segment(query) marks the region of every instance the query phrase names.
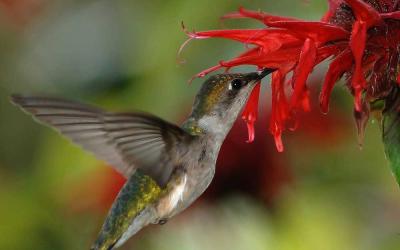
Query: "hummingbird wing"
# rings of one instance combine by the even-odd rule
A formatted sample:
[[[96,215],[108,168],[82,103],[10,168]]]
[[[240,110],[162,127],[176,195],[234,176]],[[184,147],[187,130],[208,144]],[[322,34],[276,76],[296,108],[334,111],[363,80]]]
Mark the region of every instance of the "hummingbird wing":
[[[87,105],[55,98],[13,95],[12,102],[31,114],[40,122],[49,125],[85,149],[93,153],[97,157],[107,162],[128,179],[138,167],[143,173],[153,178],[161,188],[165,186],[176,165],[172,163],[171,158],[177,152],[171,152],[171,147],[186,139],[192,137],[179,127],[150,114],[142,113],[116,113],[106,112],[101,109]]]

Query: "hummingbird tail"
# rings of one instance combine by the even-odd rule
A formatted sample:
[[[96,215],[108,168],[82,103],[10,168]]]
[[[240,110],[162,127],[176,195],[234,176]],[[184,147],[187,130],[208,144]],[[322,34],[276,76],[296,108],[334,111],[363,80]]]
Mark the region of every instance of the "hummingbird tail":
[[[124,233],[118,238],[112,241],[111,242],[107,235],[102,235],[102,233],[90,249],[91,250],[112,250],[118,248],[125,243],[128,239],[139,231],[144,227],[154,222],[156,217],[154,209],[148,207],[139,213],[134,219],[132,223]]]
[[[153,205],[154,201],[159,197],[161,190],[154,180],[148,176],[143,174],[138,170],[129,178],[117,197],[110,211],[97,239],[93,245],[91,250],[111,250],[117,248],[144,227],[153,222],[157,219],[157,214]]]

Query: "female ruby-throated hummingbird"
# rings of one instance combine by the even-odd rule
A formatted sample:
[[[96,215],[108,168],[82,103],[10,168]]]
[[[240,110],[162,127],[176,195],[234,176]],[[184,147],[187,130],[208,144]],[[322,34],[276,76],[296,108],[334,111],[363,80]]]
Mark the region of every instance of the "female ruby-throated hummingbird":
[[[54,128],[99,158],[106,161],[127,178],[127,182],[120,191],[110,210],[97,239],[91,249],[96,250],[111,250],[120,246],[129,238],[148,224],[163,224],[170,218],[185,209],[203,193],[210,183],[215,173],[215,166],[220,147],[255,85],[273,70],[267,68],[261,72],[242,74],[218,74],[205,81],[196,97],[191,114],[181,127],[176,126],[150,114],[140,113],[112,113],[90,106],[53,98],[33,97],[13,95],[12,102],[34,116],[37,120]]]

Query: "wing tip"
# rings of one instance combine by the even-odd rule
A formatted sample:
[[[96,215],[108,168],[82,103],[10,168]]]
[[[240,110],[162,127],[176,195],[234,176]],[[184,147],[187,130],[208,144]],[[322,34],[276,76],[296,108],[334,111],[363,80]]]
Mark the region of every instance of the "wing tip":
[[[29,115],[33,115],[35,116],[37,112],[35,108],[30,107],[31,104],[32,106],[32,99],[35,97],[30,96],[26,96],[19,94],[13,94],[11,95],[10,95],[9,99],[12,104],[19,108],[25,113]]]
[[[9,99],[12,104],[19,106],[21,106],[22,103],[24,103],[24,97],[22,95],[18,94],[13,94],[11,95],[10,95]]]
[[[33,108],[35,105],[35,98],[37,97],[31,96],[27,96],[19,94],[14,94],[10,95],[10,102],[14,105],[18,107],[23,111],[29,114],[35,114],[37,109]]]
[[[11,94],[9,98],[10,98],[10,102],[14,104],[15,105],[25,107],[23,106],[29,105],[33,103],[35,103],[39,100],[44,100],[49,99],[49,98],[38,96],[34,96],[19,94]]]
[[[26,111],[26,106],[30,105],[29,104],[30,97],[19,94],[14,94],[10,95],[9,99],[12,104]]]

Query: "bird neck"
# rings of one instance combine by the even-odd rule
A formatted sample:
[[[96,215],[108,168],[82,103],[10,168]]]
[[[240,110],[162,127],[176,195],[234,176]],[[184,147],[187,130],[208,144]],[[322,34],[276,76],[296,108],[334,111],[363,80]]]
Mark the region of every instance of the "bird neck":
[[[232,121],[224,121],[220,119],[216,116],[211,115],[201,116],[202,117],[191,116],[183,123],[182,127],[185,131],[194,136],[204,136],[212,138],[216,142],[222,142],[225,138],[232,126],[235,119],[233,117]]]
[[[198,136],[206,134],[206,131],[202,128],[199,125],[198,120],[191,116],[187,120],[186,119],[182,125],[182,128],[188,133],[194,136]]]

